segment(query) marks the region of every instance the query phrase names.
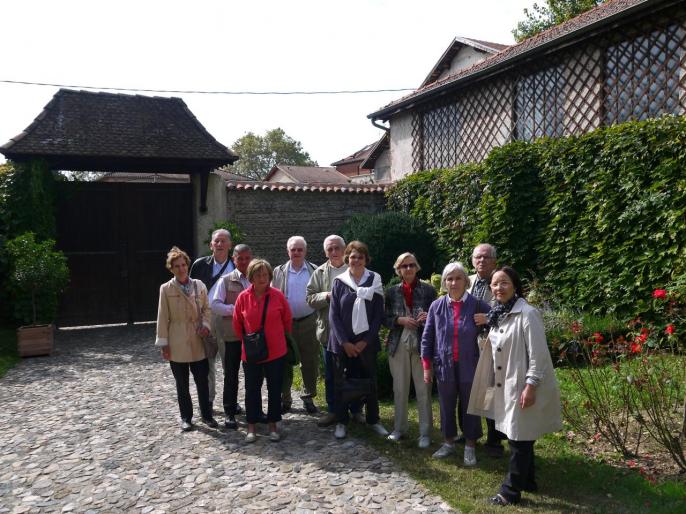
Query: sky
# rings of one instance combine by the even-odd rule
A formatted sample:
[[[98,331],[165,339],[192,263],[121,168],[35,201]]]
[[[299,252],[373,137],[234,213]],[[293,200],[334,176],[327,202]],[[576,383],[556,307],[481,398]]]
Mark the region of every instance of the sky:
[[[351,0],[335,2],[324,0],[175,1],[141,0],[132,1],[26,0],[2,3],[0,80],[87,86],[168,90],[240,91],[318,91],[417,88],[456,35],[511,45],[514,41],[511,31],[535,0]],[[381,138],[383,131],[373,126],[367,115],[408,93],[399,92],[336,95],[208,95],[177,93],[137,93],[181,97],[199,120],[219,142],[229,147],[246,132],[261,134],[278,126],[303,145],[303,149],[323,167]],[[25,129],[59,89],[52,87],[0,83],[0,146]]]

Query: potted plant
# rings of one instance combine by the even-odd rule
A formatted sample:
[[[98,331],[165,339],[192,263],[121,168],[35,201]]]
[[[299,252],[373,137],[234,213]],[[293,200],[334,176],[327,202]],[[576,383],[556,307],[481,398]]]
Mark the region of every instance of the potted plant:
[[[52,353],[54,328],[52,324],[56,315],[59,295],[69,282],[69,272],[66,258],[62,251],[55,251],[55,241],[50,239],[38,242],[33,232],[27,232],[7,242],[7,249],[10,265],[9,285],[16,317],[26,324],[17,330],[18,352],[20,356],[44,355]]]

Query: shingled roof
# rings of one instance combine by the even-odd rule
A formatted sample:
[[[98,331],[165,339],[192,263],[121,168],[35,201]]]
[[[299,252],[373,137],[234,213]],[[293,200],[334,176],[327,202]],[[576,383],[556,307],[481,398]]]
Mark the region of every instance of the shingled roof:
[[[208,170],[236,161],[238,156],[215,139],[199,122],[182,99],[60,89],[30,126],[0,148],[0,152],[10,159],[18,161],[41,157],[46,159],[52,168],[71,170],[102,171],[122,171],[170,173],[185,173]]]
[[[387,120],[394,115],[408,109],[439,94],[443,94],[479,79],[485,78],[514,67],[528,59],[532,59],[551,49],[579,41],[588,35],[612,26],[616,22],[624,17],[653,11],[657,8],[665,9],[672,5],[678,5],[681,1],[673,0],[607,0],[606,2],[578,16],[529,38],[518,44],[508,47],[462,71],[426,85],[407,95],[368,115],[369,120]]]
[[[294,183],[305,184],[346,184],[350,181],[345,175],[337,171],[335,167],[298,166],[284,165],[276,164],[265,178],[265,182],[270,182],[274,175],[279,171],[291,178]]]

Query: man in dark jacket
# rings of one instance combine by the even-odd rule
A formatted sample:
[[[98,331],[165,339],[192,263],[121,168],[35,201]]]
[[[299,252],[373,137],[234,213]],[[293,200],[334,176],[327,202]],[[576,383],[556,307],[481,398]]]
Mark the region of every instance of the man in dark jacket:
[[[230,232],[225,229],[217,229],[212,234],[209,247],[212,252],[210,256],[198,258],[190,268],[190,277],[201,280],[205,285],[208,291],[208,298],[213,298],[219,278],[234,270],[234,265],[229,257],[232,245]],[[210,405],[212,405],[216,394],[216,355],[212,358],[208,358],[209,364],[209,372],[208,376]],[[224,367],[224,344],[219,344],[218,349]],[[213,322],[210,337],[217,339],[217,328]]]

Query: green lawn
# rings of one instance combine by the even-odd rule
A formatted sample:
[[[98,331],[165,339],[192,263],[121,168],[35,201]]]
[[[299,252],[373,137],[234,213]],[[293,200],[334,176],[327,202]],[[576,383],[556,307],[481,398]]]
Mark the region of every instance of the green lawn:
[[[407,438],[398,444],[391,443],[354,424],[350,424],[350,434],[364,439],[431,491],[441,496],[447,503],[465,513],[511,512],[524,513],[630,513],[683,514],[686,510],[686,481],[671,481],[658,485],[649,484],[636,470],[620,469],[589,459],[569,444],[562,433],[548,435],[536,443],[537,480],[540,492],[536,494],[525,493],[520,505],[505,509],[488,505],[486,499],[496,493],[506,471],[509,453],[502,459],[489,458],[480,445],[477,449],[478,464],[476,468],[465,468],[462,463],[462,447],[458,446],[457,456],[446,461],[432,460],[431,455],[440,445],[438,400],[434,398],[434,428],[430,450],[417,449],[418,428],[414,404],[410,406],[410,432]],[[381,401],[381,421],[390,432],[393,422],[393,401]],[[325,408],[323,384],[320,380],[317,401],[321,408]],[[300,383],[300,374],[296,371],[294,385]],[[563,386],[566,378],[563,370],[559,375]]]
[[[8,370],[14,366],[19,360],[17,352],[16,329],[3,327],[0,327],[0,378],[4,376]]]

